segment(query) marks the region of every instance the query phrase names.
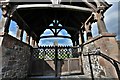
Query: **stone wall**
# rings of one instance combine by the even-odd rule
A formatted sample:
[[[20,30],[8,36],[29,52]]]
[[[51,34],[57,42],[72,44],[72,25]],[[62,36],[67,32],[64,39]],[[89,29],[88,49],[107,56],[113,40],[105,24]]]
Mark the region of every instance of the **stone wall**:
[[[2,49],[0,45],[0,80],[2,79]]]
[[[120,40],[118,41],[117,41],[119,49],[119,62],[120,60]]]
[[[86,50],[86,46],[88,49],[89,50],[95,50],[95,48],[100,48],[100,51],[104,54],[118,61],[119,61],[119,51],[117,41],[115,40],[115,36],[114,34],[106,33],[105,34],[101,34],[101,35],[89,40],[84,45],[84,47],[83,51],[87,51]],[[102,77],[100,76],[111,78],[116,78],[118,77],[116,73],[116,71],[113,65],[108,61],[102,57],[101,56],[97,56],[96,60],[98,61],[95,61],[96,63],[94,64],[94,61],[96,59],[90,61],[92,61],[93,68],[94,70],[94,66],[97,62],[98,63],[97,66],[98,64],[100,68],[101,66],[101,71],[103,72],[98,72],[100,71],[97,72],[101,75],[97,75],[96,77],[100,77],[98,76]],[[82,58],[84,59],[83,62],[84,60],[83,64],[84,62],[84,68],[87,66],[88,66],[87,68],[89,68],[89,67],[87,61],[88,63],[88,59],[86,57]],[[84,69],[84,70],[85,73],[87,69]],[[91,59],[94,58],[94,57],[91,56]],[[95,70],[94,73],[96,74]],[[86,52],[82,52],[84,53]],[[95,69],[97,69],[96,67]],[[102,75],[100,74],[102,73]]]
[[[117,41],[119,48],[120,50],[120,40]]]
[[[95,54],[95,52],[94,52],[96,48],[95,44],[94,43],[93,41],[92,43],[90,43],[84,46],[83,51],[83,56],[82,60],[83,58],[82,62],[83,60],[83,65],[84,73],[86,76],[91,77],[91,73],[89,60],[88,53],[91,54]],[[96,55],[90,55],[91,65],[92,65],[92,69],[94,76],[94,78],[106,78],[105,71],[105,69],[100,65],[99,60],[100,56]]]
[[[28,74],[28,70],[30,66],[29,67],[30,53],[30,46],[29,46],[26,44],[9,35],[5,35],[3,39],[2,46],[2,78],[25,78]]]

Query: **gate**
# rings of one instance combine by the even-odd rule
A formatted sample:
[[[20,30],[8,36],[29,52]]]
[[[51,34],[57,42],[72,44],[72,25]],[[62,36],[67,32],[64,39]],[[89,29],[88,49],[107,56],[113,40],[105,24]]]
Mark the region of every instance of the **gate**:
[[[78,53],[78,49],[77,47],[73,47],[67,46],[62,47],[58,46],[60,47],[54,46],[45,46],[43,47],[35,48],[32,50],[31,63],[30,61],[31,65],[30,74],[32,76],[53,76],[68,75],[81,73],[81,60],[80,53]]]

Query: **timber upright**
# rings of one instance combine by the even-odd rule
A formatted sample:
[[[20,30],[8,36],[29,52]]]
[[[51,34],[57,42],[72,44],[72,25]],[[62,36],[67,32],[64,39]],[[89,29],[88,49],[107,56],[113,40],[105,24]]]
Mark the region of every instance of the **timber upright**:
[[[2,9],[2,19],[0,27],[0,61],[2,61],[0,64],[0,74],[2,77],[2,79],[17,79],[21,78],[30,79],[48,79],[48,78],[65,80],[68,79],[82,79],[84,78],[89,80],[90,79],[94,80],[97,79],[120,80],[120,67],[119,56],[120,58],[119,50],[117,42],[115,38],[116,35],[107,31],[104,19],[104,12],[112,6],[103,0],[91,0],[92,2],[85,0],[81,0],[79,3],[74,0],[68,0],[65,2],[62,0],[44,0],[47,2],[43,2],[43,0],[31,2],[26,2],[28,1],[23,2],[20,0],[14,2],[14,0],[10,0],[7,2],[1,1],[2,6],[1,11]],[[44,46],[38,45],[41,39],[54,38],[66,38],[71,40],[74,46],[61,46],[57,45],[49,46]],[[17,30],[14,37],[9,34],[10,33],[9,29],[12,21],[16,22],[16,26]],[[97,37],[93,37],[91,31],[93,23],[97,23],[98,31],[99,29],[99,34]],[[50,35],[41,36],[47,28],[54,34]],[[60,35],[59,34],[61,30],[66,30],[70,36]],[[24,32],[27,35],[24,42]],[[86,37],[84,35],[86,31]],[[85,38],[88,40],[85,42]]]

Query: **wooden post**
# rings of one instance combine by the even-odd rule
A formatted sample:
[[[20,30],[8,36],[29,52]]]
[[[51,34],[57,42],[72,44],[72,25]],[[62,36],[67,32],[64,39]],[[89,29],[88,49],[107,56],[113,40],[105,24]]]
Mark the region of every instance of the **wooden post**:
[[[35,41],[36,40],[32,39],[32,46],[35,47]]]
[[[55,77],[59,76],[58,75],[58,42],[56,41],[54,42],[55,50]]]
[[[21,42],[23,39],[23,34],[24,30],[22,29],[21,31],[20,38]]]
[[[79,45],[83,44],[82,43],[82,35],[79,30]]]
[[[29,34],[28,43],[30,46],[30,38],[31,36]]]
[[[0,33],[3,33],[4,32],[4,28],[6,20],[6,18],[2,16],[2,20],[0,22]]]
[[[23,30],[19,29],[19,27],[18,27],[16,36],[18,40],[19,39],[20,40],[21,31]]]
[[[57,52],[58,48],[59,47],[55,46],[55,77],[59,76],[58,75],[58,50]]]
[[[87,40],[91,39],[92,38],[91,27],[91,22],[86,22],[85,25],[86,35],[87,33],[86,37],[87,35]]]
[[[7,19],[5,23],[5,27],[4,25],[5,29],[4,31],[7,35],[9,31],[9,29],[11,19],[11,17],[7,17]]]
[[[29,44],[29,36],[26,32],[26,43]]]
[[[2,16],[2,20],[0,22],[0,47],[2,44],[4,32],[4,28],[6,20],[6,18]]]
[[[32,37],[30,37],[30,45],[33,46],[32,41]]]
[[[38,48],[38,45],[36,41],[35,42],[35,48]]]
[[[68,59],[68,71],[70,75],[70,59]]]
[[[104,20],[103,11],[104,10],[100,10],[97,14],[96,12],[97,22],[98,26],[99,34],[106,32],[107,32],[107,31]]]

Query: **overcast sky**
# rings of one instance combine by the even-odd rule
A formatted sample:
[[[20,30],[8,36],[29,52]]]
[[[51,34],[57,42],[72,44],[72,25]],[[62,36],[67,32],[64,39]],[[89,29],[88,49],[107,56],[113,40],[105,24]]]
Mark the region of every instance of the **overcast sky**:
[[[120,28],[119,30],[120,25],[119,27],[120,20],[117,19],[120,19],[119,12],[120,14],[120,9],[119,11],[120,8],[118,8],[118,2],[117,1],[119,0],[114,0],[114,3],[113,0],[106,0],[109,4],[112,4],[112,6],[105,12],[104,16],[105,18],[104,19],[108,32],[113,33],[114,33],[118,36],[116,36],[117,41],[119,39],[120,41],[120,34],[119,32]],[[98,24],[94,23],[92,25],[93,30],[92,28],[93,34],[93,36],[97,36],[98,34],[97,25]],[[120,2],[119,3],[120,5]],[[119,7],[120,7],[120,6],[119,5]]]
[[[119,30],[120,25],[119,27],[120,20],[117,19],[120,19],[120,16],[117,14],[120,13],[120,11],[118,7],[118,2],[117,1],[119,0],[114,0],[114,3],[113,0],[106,0],[108,3],[113,4],[112,7],[111,7],[106,11],[104,15],[105,15],[105,22],[108,32],[113,33],[115,33],[117,35],[116,38],[117,39],[119,39],[120,41],[120,30],[119,32],[120,28]],[[72,45],[72,43],[70,39],[56,38],[53,38],[49,39],[45,39],[47,40],[43,39],[38,43],[41,45],[53,45],[53,43],[56,39],[58,41],[59,45]],[[15,35],[17,31],[16,27],[16,23],[12,21],[11,22],[9,35],[10,34],[14,36],[17,36]],[[97,24],[95,23],[93,24],[92,25],[92,30],[93,36],[97,36],[98,35]],[[67,31],[63,30],[58,34],[63,35],[68,35],[69,36],[67,33]],[[46,30],[43,35],[49,35],[53,33],[48,30]],[[0,20],[1,18],[2,13],[1,15],[1,9],[0,12]],[[25,40],[25,32],[24,34],[24,42]],[[119,3],[119,7],[120,7],[120,1]]]

